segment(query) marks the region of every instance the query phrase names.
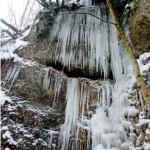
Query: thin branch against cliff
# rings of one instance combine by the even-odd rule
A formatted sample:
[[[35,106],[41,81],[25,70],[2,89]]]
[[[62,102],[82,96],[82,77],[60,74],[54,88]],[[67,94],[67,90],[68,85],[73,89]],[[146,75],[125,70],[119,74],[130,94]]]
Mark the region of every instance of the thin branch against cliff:
[[[119,21],[119,20],[116,14],[112,4],[111,0],[107,0],[107,2],[110,12],[115,24],[117,30],[121,40],[126,50],[128,55],[129,55],[133,69],[134,74],[137,82],[137,86],[138,85],[140,89],[145,103],[149,112],[150,112],[150,94],[142,77],[138,63],[135,56],[133,52],[134,52],[134,48],[127,39],[124,34],[120,24]]]
[[[81,15],[86,14],[84,15],[89,15],[98,19],[101,21],[106,22],[104,23],[108,23],[114,25],[116,24],[105,20],[104,20],[101,18],[93,14],[89,13],[81,12],[82,13],[78,12],[64,12],[66,13],[61,13],[57,15],[65,15],[69,14],[68,15],[75,14],[79,15],[77,14]]]

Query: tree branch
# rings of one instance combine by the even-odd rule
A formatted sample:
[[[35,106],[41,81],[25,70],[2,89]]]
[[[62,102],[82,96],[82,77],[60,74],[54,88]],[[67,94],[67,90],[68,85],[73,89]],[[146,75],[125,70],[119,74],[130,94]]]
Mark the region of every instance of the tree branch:
[[[97,16],[89,13],[86,13],[82,12],[84,13],[76,12],[64,12],[66,13],[61,13],[57,15],[64,15],[69,14],[67,15],[72,14],[78,14],[83,15],[81,14],[89,15],[98,19],[106,23],[113,24],[111,25],[115,25],[117,24],[104,20]]]
[[[6,30],[2,30],[2,32],[4,32],[8,34],[9,35],[8,38],[9,36],[13,39],[16,39],[17,38],[16,33],[14,34],[13,35],[10,31]],[[3,37],[2,36],[2,38],[3,38]]]
[[[4,20],[2,19],[0,19],[1,22],[10,28],[17,33],[20,31],[15,27]]]

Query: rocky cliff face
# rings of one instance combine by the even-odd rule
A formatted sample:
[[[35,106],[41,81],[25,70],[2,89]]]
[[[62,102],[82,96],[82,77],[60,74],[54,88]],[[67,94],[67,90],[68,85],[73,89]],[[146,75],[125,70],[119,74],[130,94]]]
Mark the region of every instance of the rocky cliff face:
[[[23,61],[12,59],[2,59],[2,88],[5,89],[12,99],[12,102],[6,102],[2,107],[2,149],[8,148],[16,150],[53,150],[60,149],[68,150],[73,149],[86,150],[97,149],[95,150],[109,149],[116,146],[116,150],[129,150],[130,146],[145,148],[149,140],[149,122],[144,120],[150,117],[143,102],[141,95],[132,76],[132,71],[128,72],[129,76],[125,74],[127,68],[122,69],[128,62],[124,60],[125,54],[116,48],[120,44],[118,41],[118,36],[113,37],[117,33],[106,25],[107,29],[113,38],[111,38],[103,32],[98,36],[95,23],[92,27],[87,22],[86,27],[89,27],[84,29],[84,22],[82,18],[76,19],[78,16],[70,17],[69,27],[59,22],[58,26],[65,30],[60,33],[64,33],[71,26],[73,29],[68,37],[72,37],[74,46],[67,45],[68,50],[75,47],[75,51],[79,51],[82,46],[89,48],[94,47],[93,50],[97,49],[97,55],[88,55],[88,61],[83,62],[84,59],[79,59],[78,55],[74,57],[65,57],[72,58],[70,68],[64,65],[65,60],[57,59],[53,56],[59,56],[61,49],[57,49],[58,41],[60,42],[59,46],[64,46],[62,41],[67,39],[67,35],[59,34],[60,38],[55,40],[50,44],[50,40],[46,39],[39,41],[32,37],[33,31],[28,38],[30,42],[27,46],[21,49],[17,48],[15,52]],[[130,24],[130,33],[131,39],[138,50],[134,53],[140,54],[141,48],[145,47],[144,51],[148,50],[148,29],[145,29],[149,23],[145,14],[146,9],[140,9],[148,7],[146,1],[141,1],[137,6]],[[84,64],[92,64],[93,61],[89,62],[90,59],[95,61],[99,59],[97,56],[101,47],[93,40],[96,36],[101,39],[102,47],[106,50],[100,54],[104,61],[95,63],[97,65],[102,63],[108,67],[108,72],[107,81],[104,81],[103,70],[96,72],[96,68],[93,64],[93,74],[89,74],[89,66],[81,67]],[[149,86],[149,70],[150,56],[146,55],[139,60],[141,64],[143,76]],[[79,42],[78,37],[75,33],[78,31],[73,28],[75,18],[81,29],[88,31],[86,36],[82,33],[81,39],[82,43],[76,45],[76,41]],[[112,69],[109,68],[116,64],[116,67],[113,71],[120,77],[115,80],[112,74]],[[109,53],[113,52],[117,52],[110,57]],[[101,22],[101,30],[104,31],[104,27]],[[88,46],[83,43],[85,39]],[[61,21],[67,22],[68,18]],[[73,63],[78,59],[77,64]],[[92,7],[91,11],[96,11]],[[109,55],[105,55],[107,50]],[[142,33],[143,39],[140,39]],[[106,37],[102,43],[103,37]],[[90,21],[89,17],[86,22]],[[77,21],[81,20],[82,24]],[[132,142],[129,144],[124,142]],[[102,14],[105,14],[103,9]],[[109,65],[106,64],[108,60]],[[71,20],[73,24],[70,24]],[[99,26],[99,20],[97,25]],[[92,29],[90,32],[90,26]],[[110,41],[111,45],[108,45]],[[91,51],[85,51],[88,53]]]
[[[132,43],[134,46],[136,50],[135,53],[138,56],[143,53],[145,52],[149,52],[150,50],[150,8],[150,0],[140,0],[135,3],[135,7],[133,11],[133,12],[129,26],[130,36]]]

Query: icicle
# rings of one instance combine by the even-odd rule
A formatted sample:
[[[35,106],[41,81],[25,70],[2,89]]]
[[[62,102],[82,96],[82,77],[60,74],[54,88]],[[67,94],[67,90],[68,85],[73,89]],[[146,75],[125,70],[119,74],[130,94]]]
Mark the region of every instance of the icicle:
[[[10,90],[13,84],[17,78],[20,71],[22,65],[19,63],[15,63],[8,71],[6,76],[5,79],[6,82],[4,86],[9,86],[9,90]]]
[[[77,126],[76,137],[76,150],[77,150],[78,144],[78,140],[79,136],[80,126]]]
[[[79,104],[80,96],[78,79],[74,79],[74,78],[72,79],[68,79],[67,86],[67,92],[66,96],[67,104],[65,112],[65,122],[61,127],[61,129],[59,139],[58,149],[60,150],[64,150],[68,149],[69,141],[71,137],[74,138],[75,136],[76,130],[76,126],[78,118],[79,112]]]
[[[54,88],[55,94],[53,102],[53,107],[54,105],[56,100],[58,99],[61,89],[63,79],[62,78],[58,78],[55,82]]]
[[[83,117],[85,109],[86,102],[88,97],[88,88],[86,84],[88,84],[86,82],[82,82],[81,85],[81,98],[80,103],[81,101],[80,105],[81,109],[81,122],[83,122]]]
[[[46,72],[43,80],[43,88],[47,91],[48,91],[50,87],[51,81],[52,70],[50,68],[46,68]]]
[[[54,108],[55,103],[57,100],[59,96],[61,89],[63,81],[64,80],[63,77],[62,73],[60,71],[59,73],[55,70],[51,68],[46,68],[45,70],[46,72],[43,79],[43,89],[47,91],[52,90],[54,91],[54,95],[53,106]]]

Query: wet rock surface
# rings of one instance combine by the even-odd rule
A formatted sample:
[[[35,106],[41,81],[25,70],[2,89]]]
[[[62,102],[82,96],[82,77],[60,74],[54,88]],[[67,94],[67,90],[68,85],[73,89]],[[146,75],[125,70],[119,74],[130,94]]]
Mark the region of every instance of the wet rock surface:
[[[148,52],[150,51],[150,8],[150,0],[138,0],[140,1],[136,2],[135,6],[131,19],[129,26],[130,35],[131,41],[135,48],[135,55],[136,53],[138,57],[141,53]]]

